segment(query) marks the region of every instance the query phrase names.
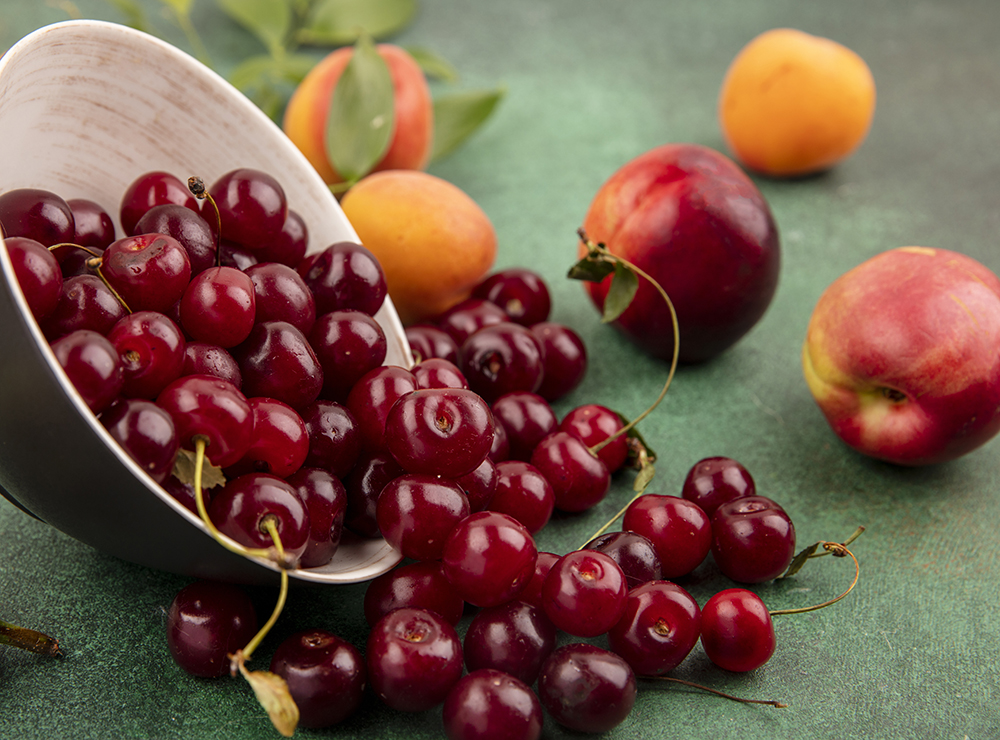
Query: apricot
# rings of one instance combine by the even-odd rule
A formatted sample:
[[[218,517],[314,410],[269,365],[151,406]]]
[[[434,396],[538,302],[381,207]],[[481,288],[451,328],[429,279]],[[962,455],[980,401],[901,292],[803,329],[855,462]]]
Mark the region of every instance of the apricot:
[[[750,41],[731,62],[723,82],[718,103],[718,114],[723,135],[733,156],[748,168],[770,176],[800,176],[825,170],[851,155],[866,138],[874,114],[876,94],[873,76],[865,61],[853,51],[834,41],[787,28],[769,30]]]
[[[375,165],[374,170],[403,169],[423,169],[430,159],[433,140],[433,106],[429,87],[424,73],[410,54],[395,45],[381,44],[376,47],[388,67],[394,88],[394,131],[387,150],[382,159]],[[341,47],[323,58],[306,76],[292,94],[283,117],[283,130],[328,184],[340,183],[344,179],[335,169],[329,159],[325,143],[328,114],[333,92],[353,53],[353,47]]]
[[[489,271],[496,257],[497,237],[491,221],[474,200],[458,187],[438,177],[417,170],[391,170],[371,174],[354,185],[341,200],[341,207],[365,247],[375,254],[384,271],[389,295],[403,323],[410,324],[437,315],[468,297],[475,286]]]

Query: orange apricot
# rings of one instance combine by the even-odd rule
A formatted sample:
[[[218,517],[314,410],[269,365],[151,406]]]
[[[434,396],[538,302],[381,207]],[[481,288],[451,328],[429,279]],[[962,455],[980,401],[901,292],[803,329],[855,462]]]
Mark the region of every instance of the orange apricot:
[[[433,104],[426,77],[414,58],[400,47],[380,43],[376,48],[387,64],[394,87],[394,131],[387,151],[373,170],[400,169],[423,169],[427,165],[432,151],[433,135]],[[323,58],[306,76],[294,91],[285,110],[282,126],[287,136],[300,150],[328,184],[340,183],[344,180],[329,161],[325,141],[328,113],[333,92],[353,53],[353,47],[341,47]]]
[[[718,116],[725,140],[734,157],[750,169],[772,176],[798,176],[826,170],[852,154],[866,138],[874,113],[876,93],[874,79],[868,66],[859,55],[837,42],[789,28],[778,28],[763,33],[748,43],[731,62],[723,82],[718,103]]]
[[[342,199],[341,206],[363,245],[376,255],[384,271],[389,295],[403,323],[410,324],[439,314],[468,297],[475,286],[491,268],[497,252],[497,237],[492,223],[475,201],[458,187],[438,177],[417,170],[391,170],[371,174],[354,185]]]

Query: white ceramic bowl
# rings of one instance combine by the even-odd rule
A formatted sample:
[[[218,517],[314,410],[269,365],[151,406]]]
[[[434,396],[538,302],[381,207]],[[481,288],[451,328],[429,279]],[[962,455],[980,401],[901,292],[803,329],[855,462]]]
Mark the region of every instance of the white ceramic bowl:
[[[196,174],[209,183],[232,168],[253,167],[270,173],[282,183],[291,207],[302,215],[310,231],[309,252],[357,237],[327,186],[280,129],[228,82],[185,53],[149,35],[112,23],[82,20],[46,26],[21,39],[0,61],[0,192],[21,187],[43,187],[65,198],[90,198],[116,217],[124,189],[139,175],[152,170],[170,171],[183,179]],[[252,561],[231,553],[213,540],[199,519],[158,486],[117,446],[69,383],[29,311],[16,282],[6,250],[0,248],[0,492],[25,511],[84,543],[129,561],[180,574],[242,582],[275,582],[275,568],[265,561]],[[400,554],[381,540],[345,539],[333,561],[322,568],[292,571],[294,579],[323,583],[361,582],[388,570],[400,560]],[[410,365],[410,352],[397,314],[388,299],[376,316],[388,339],[387,364]]]

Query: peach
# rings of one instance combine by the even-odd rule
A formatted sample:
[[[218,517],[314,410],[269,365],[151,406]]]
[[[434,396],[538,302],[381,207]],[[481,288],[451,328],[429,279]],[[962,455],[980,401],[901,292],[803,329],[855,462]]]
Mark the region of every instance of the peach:
[[[416,61],[404,50],[394,45],[380,44],[376,48],[388,66],[394,89],[394,131],[387,151],[373,170],[406,169],[422,170],[427,165],[432,151],[433,137],[433,105],[426,77]],[[293,93],[284,113],[283,128],[287,136],[301,151],[328,184],[340,183],[344,179],[335,169],[329,159],[325,143],[328,114],[333,92],[353,53],[353,47],[343,47],[332,52],[318,63],[307,75]]]

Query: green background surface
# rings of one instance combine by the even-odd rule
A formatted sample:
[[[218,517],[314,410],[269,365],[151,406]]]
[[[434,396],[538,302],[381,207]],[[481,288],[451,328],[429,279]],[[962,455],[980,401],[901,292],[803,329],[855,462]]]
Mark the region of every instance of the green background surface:
[[[711,363],[681,369],[664,403],[640,428],[659,456],[653,492],[677,494],[688,467],[710,454],[735,456],[752,471],[760,492],[780,502],[795,520],[800,545],[848,536],[859,524],[868,528],[854,548],[861,562],[861,583],[847,599],[818,613],[775,618],[779,647],[769,664],[746,676],[715,670],[697,647],[675,675],[744,696],[786,701],[788,709],[743,705],[666,683],[643,683],[634,713],[607,738],[935,738],[983,740],[1000,736],[1000,619],[1000,482],[997,440],[953,463],[926,469],[902,469],[868,460],[844,447],[828,428],[802,380],[798,356],[811,309],[825,287],[845,270],[886,249],[913,244],[961,250],[1000,271],[1000,5],[994,0],[805,2],[789,0],[666,1],[528,0],[423,0],[417,20],[395,41],[434,48],[462,73],[455,90],[505,85],[507,95],[490,122],[457,152],[430,169],[467,191],[491,217],[500,238],[497,266],[530,265],[550,281],[555,319],[575,328],[586,340],[592,362],[583,386],[556,406],[560,415],[579,403],[599,402],[635,417],[657,394],[668,367],[641,355],[612,329],[601,325],[579,285],[563,278],[575,255],[575,231],[599,185],[626,161],[661,143],[687,141],[724,149],[715,114],[716,95],[728,62],[753,35],[773,27],[790,26],[836,39],[861,54],[875,74],[879,100],[871,135],[857,155],[825,175],[796,181],[757,179],[782,233],[783,267],[777,295],[766,316],[744,340]],[[171,598],[189,579],[140,567],[101,554],[0,502],[0,618],[53,633],[69,652],[59,662],[0,647],[0,738],[277,738],[242,680],[193,680],[172,664],[164,642],[164,619]],[[362,646],[367,632],[361,609],[364,585],[293,590],[288,607],[254,663],[262,668],[280,639],[303,627],[326,627]],[[849,561],[826,558],[811,563],[794,579],[756,588],[771,608],[803,606],[838,595],[854,575]],[[442,737],[439,710],[407,716],[369,702],[357,716],[331,731],[299,731],[300,737]],[[585,515],[557,517],[537,538],[539,549],[562,552],[580,545],[629,498],[633,473],[616,475],[609,499]],[[222,73],[260,47],[209,0],[198,0],[193,15]],[[0,48],[38,27],[67,18],[65,4],[0,0]],[[701,602],[728,584],[708,562],[681,583]],[[111,3],[79,1],[76,6],[84,17],[123,21]],[[254,590],[263,611],[271,608],[274,590]],[[546,737],[576,737],[546,720]],[[188,48],[167,22],[158,24],[169,40]]]

